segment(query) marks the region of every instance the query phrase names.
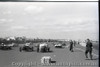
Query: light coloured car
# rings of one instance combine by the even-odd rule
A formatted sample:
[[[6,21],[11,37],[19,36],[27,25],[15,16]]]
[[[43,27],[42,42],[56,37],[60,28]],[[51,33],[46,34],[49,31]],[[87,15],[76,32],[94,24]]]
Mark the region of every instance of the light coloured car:
[[[39,45],[39,51],[42,52],[49,52],[50,51],[50,47],[47,45],[49,44],[43,43]]]
[[[58,48],[62,48],[62,44],[55,44],[55,47]]]

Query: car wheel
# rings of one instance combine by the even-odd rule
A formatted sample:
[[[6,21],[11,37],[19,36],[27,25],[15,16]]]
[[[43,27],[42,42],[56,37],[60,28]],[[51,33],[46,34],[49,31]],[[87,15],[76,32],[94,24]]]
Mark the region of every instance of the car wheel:
[[[19,49],[20,53],[22,50],[21,46]]]
[[[33,52],[33,47],[31,48],[32,50]]]
[[[50,50],[50,48],[48,48],[48,53]]]
[[[11,50],[11,47],[8,48]]]

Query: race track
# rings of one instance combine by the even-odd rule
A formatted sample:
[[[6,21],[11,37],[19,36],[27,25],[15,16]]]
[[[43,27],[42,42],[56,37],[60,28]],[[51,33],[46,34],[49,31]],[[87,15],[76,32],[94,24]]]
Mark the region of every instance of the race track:
[[[95,50],[92,52],[97,55],[93,55],[93,60],[85,59],[84,51],[84,47],[80,46],[81,45],[76,45],[74,48],[74,52],[70,52],[69,49],[70,48],[66,46],[70,45],[68,43],[65,47],[61,48],[55,48],[50,42],[49,44],[51,48],[51,52],[47,53],[38,53],[37,54],[36,49],[32,52],[24,52],[26,51],[21,52],[19,51],[19,47],[15,47],[11,50],[0,50],[0,67],[98,67],[98,56],[97,52],[99,51]],[[41,61],[40,59],[44,56],[51,56],[54,65],[41,65]],[[30,66],[29,64],[30,62]]]

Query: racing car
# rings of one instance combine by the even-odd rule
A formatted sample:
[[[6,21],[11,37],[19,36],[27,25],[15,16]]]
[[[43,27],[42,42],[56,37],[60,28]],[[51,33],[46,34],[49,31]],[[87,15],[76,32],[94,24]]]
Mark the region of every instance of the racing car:
[[[58,43],[60,44],[55,44],[55,48],[62,48],[62,44]]]
[[[39,45],[39,52],[49,52],[50,51],[50,47],[47,45],[49,44],[43,43]]]
[[[19,48],[19,51],[22,52],[23,50],[26,51],[33,51],[33,47],[29,45],[31,44],[30,43],[26,43],[25,45]]]
[[[7,44],[1,43],[0,45],[0,49],[5,50],[11,50],[13,46],[12,44]]]

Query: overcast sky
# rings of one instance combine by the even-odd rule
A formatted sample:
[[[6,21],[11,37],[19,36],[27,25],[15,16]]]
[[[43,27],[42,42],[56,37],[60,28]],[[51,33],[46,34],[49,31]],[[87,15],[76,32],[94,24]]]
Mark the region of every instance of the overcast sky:
[[[98,3],[96,2],[23,2],[25,3],[21,2],[0,2],[0,37],[13,36],[24,36],[33,38],[40,37],[38,38],[43,38],[66,39],[83,39],[89,38],[93,40],[97,40],[98,38],[98,26],[99,28],[98,19]]]

